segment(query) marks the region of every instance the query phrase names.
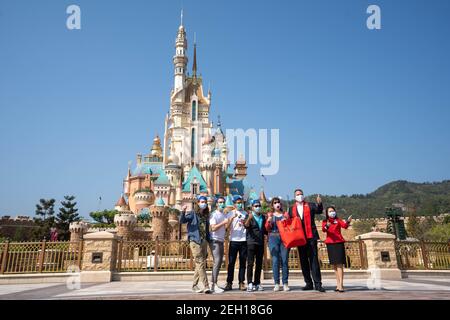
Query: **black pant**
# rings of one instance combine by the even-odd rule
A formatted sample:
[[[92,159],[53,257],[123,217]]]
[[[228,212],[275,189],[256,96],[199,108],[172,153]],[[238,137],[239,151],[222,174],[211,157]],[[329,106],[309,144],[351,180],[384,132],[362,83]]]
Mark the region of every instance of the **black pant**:
[[[308,239],[306,244],[304,246],[298,247],[302,271],[303,276],[307,286],[312,285],[314,280],[314,287],[319,287],[322,285],[321,280],[321,275],[319,262],[318,258],[317,239]],[[312,278],[310,277],[312,272]]]
[[[255,285],[259,285],[261,276],[262,266],[263,260],[264,246],[259,244],[247,244],[247,282]],[[255,276],[253,280],[253,268],[256,257]]]
[[[239,273],[238,277],[239,279],[239,283],[243,283],[245,280],[245,273],[247,254],[247,241],[230,241],[229,246],[229,259],[228,266],[227,283],[232,284],[234,277],[234,271],[235,265],[237,258],[239,252]]]

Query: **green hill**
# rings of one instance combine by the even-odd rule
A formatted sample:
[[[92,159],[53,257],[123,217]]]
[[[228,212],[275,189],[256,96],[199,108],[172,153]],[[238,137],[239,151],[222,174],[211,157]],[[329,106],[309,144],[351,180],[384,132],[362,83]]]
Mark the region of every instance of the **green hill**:
[[[365,195],[362,194],[335,196],[322,195],[322,199],[325,205],[335,205],[340,216],[347,216],[351,214],[356,218],[379,217],[384,216],[385,208],[390,207],[395,203],[404,206],[406,210],[406,215],[413,212],[417,215],[437,215],[450,212],[450,180],[445,180],[441,182],[425,183],[414,183],[401,180],[392,182],[382,186],[373,192]],[[310,201],[315,201],[315,194],[308,197]]]

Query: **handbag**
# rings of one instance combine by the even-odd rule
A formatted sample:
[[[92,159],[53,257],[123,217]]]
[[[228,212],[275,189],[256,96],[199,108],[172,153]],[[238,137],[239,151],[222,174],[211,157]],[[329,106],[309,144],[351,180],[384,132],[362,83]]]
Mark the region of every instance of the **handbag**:
[[[296,216],[291,218],[278,221],[276,221],[280,236],[283,243],[286,248],[291,248],[305,245],[306,241],[301,221],[299,217]]]

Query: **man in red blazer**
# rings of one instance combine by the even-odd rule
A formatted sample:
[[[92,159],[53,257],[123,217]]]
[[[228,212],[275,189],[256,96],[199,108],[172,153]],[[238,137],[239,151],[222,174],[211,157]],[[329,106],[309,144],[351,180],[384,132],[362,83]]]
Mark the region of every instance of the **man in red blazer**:
[[[325,290],[322,286],[320,267],[318,257],[317,241],[319,240],[319,236],[315,222],[315,214],[323,214],[323,208],[322,201],[319,194],[316,199],[317,204],[304,201],[304,195],[302,189],[296,189],[294,193],[295,197],[295,203],[289,210],[290,217],[299,216],[301,220],[304,234],[305,233],[306,244],[297,248],[299,253],[302,271],[302,272],[306,285],[302,290],[311,290],[315,289],[320,292],[325,292]]]

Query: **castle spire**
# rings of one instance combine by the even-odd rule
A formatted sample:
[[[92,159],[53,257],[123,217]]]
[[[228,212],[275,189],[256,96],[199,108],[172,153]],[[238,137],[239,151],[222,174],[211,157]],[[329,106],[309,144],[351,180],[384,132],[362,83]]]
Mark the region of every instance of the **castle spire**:
[[[181,24],[179,27],[175,43],[175,56],[173,57],[174,71],[174,90],[177,91],[183,88],[185,79],[186,69],[188,61],[187,54],[187,43],[186,32],[183,25],[183,12],[181,15]]]
[[[183,9],[181,9],[181,19],[180,26],[183,26]]]
[[[193,72],[193,77],[196,77],[197,75],[197,62],[196,45],[196,35],[194,32],[194,47],[193,64],[192,70]]]

